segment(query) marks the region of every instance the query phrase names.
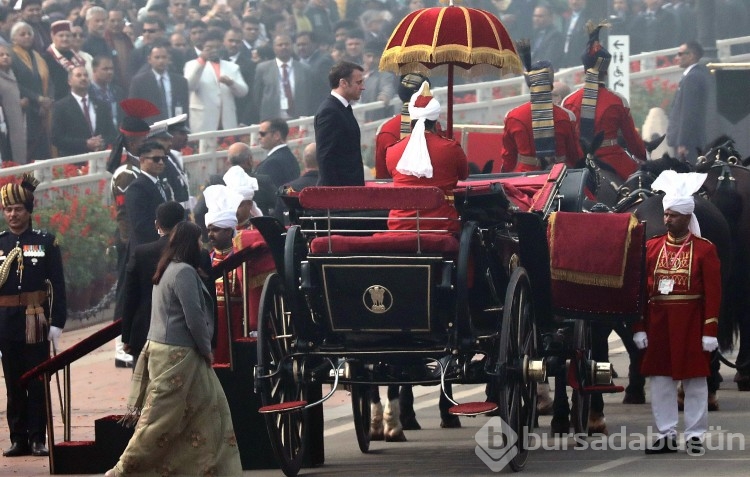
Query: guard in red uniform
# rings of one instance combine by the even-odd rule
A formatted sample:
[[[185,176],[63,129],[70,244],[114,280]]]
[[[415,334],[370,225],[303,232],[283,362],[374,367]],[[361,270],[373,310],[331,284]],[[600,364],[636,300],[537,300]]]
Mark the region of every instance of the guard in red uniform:
[[[214,185],[206,188],[203,192],[208,210],[205,217],[209,240],[212,250],[210,254],[212,266],[216,266],[233,254],[232,242],[237,224],[237,209],[242,199],[240,195],[223,185]],[[230,363],[230,351],[229,329],[227,318],[225,287],[229,287],[227,291],[231,304],[231,334],[233,338],[244,336],[243,324],[242,290],[236,270],[232,270],[228,275],[229,283],[225,283],[222,276],[216,280],[217,313],[216,346],[214,357],[216,363]]]
[[[530,50],[528,44],[519,42],[518,50],[526,69],[525,78],[530,90],[530,101],[506,113],[503,139],[502,172],[523,172],[547,169],[551,164],[564,162],[570,167],[575,167],[582,155],[578,142],[574,114],[561,107],[553,104],[552,97],[554,70],[549,61],[538,61],[532,65],[530,59]]]
[[[399,85],[398,95],[403,104],[401,114],[397,115],[380,125],[376,134],[375,165],[375,179],[387,179],[392,177],[386,165],[386,152],[388,148],[411,133],[411,120],[409,116],[408,109],[409,102],[413,94],[417,92],[424,81],[430,82],[426,77],[418,73],[410,73],[402,76]]]
[[[708,393],[706,377],[710,375],[710,353],[718,348],[717,334],[721,297],[720,263],[715,245],[700,236],[700,229],[693,213],[694,205],[692,194],[698,190],[705,180],[706,174],[679,174],[673,171],[664,171],[651,186],[666,193],[663,199],[664,220],[668,233],[648,240],[646,270],[649,301],[645,320],[634,325],[634,341],[639,348],[645,350],[641,367],[643,374],[651,377],[651,395],[652,409],[659,437],[646,451],[647,454],[677,452],[676,427],[678,422],[677,381],[682,380],[684,391],[685,438],[688,455],[704,455],[702,442],[707,429]]]
[[[408,107],[413,126],[412,133],[407,137],[389,148],[386,155],[387,168],[393,178],[394,186],[433,186],[441,188],[446,194],[447,201],[441,208],[420,212],[420,218],[446,218],[450,220],[431,220],[423,223],[422,228],[439,230],[460,231],[457,212],[452,201],[453,191],[458,181],[468,177],[468,159],[457,142],[438,136],[434,130],[440,111],[440,103],[430,94],[428,82],[424,82],[419,92],[412,97]],[[391,210],[388,226],[391,230],[416,229],[414,220],[396,220],[401,217],[416,217],[416,211]]]
[[[637,170],[640,162],[647,158],[643,141],[636,130],[627,99],[605,87],[611,55],[599,42],[600,25],[591,30],[587,48],[582,57],[586,74],[584,87],[576,91],[563,100],[563,106],[574,113],[580,128],[580,137],[591,142],[597,133],[604,131],[604,141],[596,153],[597,158],[609,166],[624,180]],[[630,154],[618,144],[618,133],[621,133]]]

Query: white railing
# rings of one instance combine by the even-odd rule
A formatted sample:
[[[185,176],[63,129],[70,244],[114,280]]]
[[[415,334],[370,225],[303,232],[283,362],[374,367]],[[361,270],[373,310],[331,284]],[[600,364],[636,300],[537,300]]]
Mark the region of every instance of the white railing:
[[[523,77],[517,77],[454,86],[454,96],[475,94],[475,102],[459,103],[454,105],[454,123],[499,125],[508,111],[528,100]],[[40,182],[39,191],[65,190],[74,187],[97,187],[99,180],[111,178],[105,167],[109,151],[104,151],[82,155],[45,160],[17,167],[0,169],[0,178],[32,171]],[[222,173],[225,169],[226,150],[184,156],[184,163],[191,180],[191,190],[195,191],[206,182],[210,175]],[[632,56],[631,61],[638,62],[641,70],[631,74],[631,81],[637,81],[652,77],[666,78],[677,82],[682,71],[677,65],[656,69],[657,57],[674,57],[677,47],[665,50],[643,53]],[[372,164],[376,130],[384,120],[365,122],[365,113],[383,108],[382,102],[354,105],[355,115],[360,123],[364,163]],[[190,142],[202,139],[220,139],[230,136],[248,136],[254,158],[262,159],[266,153],[258,145],[258,125],[234,129],[196,133],[189,135]],[[290,128],[299,130],[298,134],[287,142],[299,158],[303,147],[314,141],[313,117],[307,117],[289,121]],[[717,56],[721,62],[733,62],[750,61],[750,54],[731,55],[731,46],[750,44],[750,36],[717,41]],[[71,178],[55,177],[55,170],[65,164],[88,163],[89,167],[86,175]],[[558,71],[556,78],[574,86],[581,77],[581,66]],[[445,87],[436,87],[432,92],[445,107],[447,91]],[[495,99],[494,93],[497,89],[523,92],[518,95]],[[400,110],[399,99],[395,97],[391,104],[394,115]],[[441,120],[445,121],[445,111]]]

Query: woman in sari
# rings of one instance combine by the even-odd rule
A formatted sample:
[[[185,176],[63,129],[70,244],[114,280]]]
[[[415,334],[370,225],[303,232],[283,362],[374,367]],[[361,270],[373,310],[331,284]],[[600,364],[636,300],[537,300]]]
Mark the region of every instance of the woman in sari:
[[[211,337],[213,333],[213,303],[199,275],[201,229],[193,223],[181,222],[173,229],[153,277],[154,286],[150,328],[147,342],[139,357],[133,378],[125,424],[137,421],[135,432],[115,467],[106,473],[106,477],[136,475],[237,476],[243,473],[227,400],[212,366]]]
[[[45,61],[33,48],[34,31],[30,25],[24,22],[18,22],[11,28],[11,40],[13,45],[12,64],[12,69],[17,81],[26,118],[27,142],[27,156],[28,162],[50,158],[49,125],[50,115],[53,102],[49,81],[49,72]]]

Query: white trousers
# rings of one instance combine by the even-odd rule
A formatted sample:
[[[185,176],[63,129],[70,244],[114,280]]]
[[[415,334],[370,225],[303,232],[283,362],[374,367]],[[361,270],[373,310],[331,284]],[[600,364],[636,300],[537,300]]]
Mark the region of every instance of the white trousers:
[[[659,437],[676,436],[678,420],[677,387],[678,382],[667,376],[650,376],[652,410]],[[707,403],[708,397],[707,382],[705,377],[701,377],[682,380],[685,395],[684,404],[685,440],[695,436],[702,440],[707,429],[708,408]]]

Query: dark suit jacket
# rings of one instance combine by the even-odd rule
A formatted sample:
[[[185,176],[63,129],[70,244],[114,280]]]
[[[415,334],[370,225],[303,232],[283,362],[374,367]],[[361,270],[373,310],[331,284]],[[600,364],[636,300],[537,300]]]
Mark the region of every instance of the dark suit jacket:
[[[667,140],[669,145],[673,147],[684,146],[688,149],[688,158],[693,160],[697,158],[696,148],[702,148],[706,143],[706,122],[708,98],[712,87],[710,75],[707,68],[701,64],[696,64],[681,80],[671,106],[667,131]]]
[[[552,26],[541,32],[534,32],[534,39],[532,40],[531,59],[532,63],[544,60],[550,61],[555,69],[559,69],[564,53],[564,46],[565,38],[563,34],[553,26]]]
[[[280,117],[281,113],[280,105],[281,91],[279,70],[275,58],[261,63],[257,67],[253,86],[248,94],[252,95],[254,106],[258,108],[260,121]],[[294,90],[293,94],[294,106],[293,113],[295,117],[311,115],[319,98],[315,96],[314,84],[310,80],[312,72],[308,66],[295,59],[292,63],[292,73],[294,80]]]
[[[631,54],[661,50],[678,46],[677,41],[677,20],[671,9],[668,10],[661,8],[656,11],[654,19],[649,19],[646,11],[643,11],[632,21],[630,34],[631,38]]]
[[[258,124],[259,120],[257,109],[253,105],[253,93],[255,72],[256,68],[256,64],[252,59],[252,54],[246,48],[241,48],[238,56],[234,63],[238,65],[242,76],[250,91],[244,97],[235,98],[236,111],[238,124],[245,124],[245,125]],[[227,61],[233,61],[226,56],[223,59]]]
[[[92,136],[86,123],[84,114],[76,99],[70,93],[67,96],[55,102],[53,106],[52,119],[52,133],[51,142],[57,149],[60,157],[82,154],[90,152],[86,146],[86,140],[93,136],[100,135],[104,138],[106,144],[112,144],[117,135],[112,120],[111,109],[108,105],[88,96],[92,102],[96,115],[96,122],[95,129]]]
[[[132,251],[138,245],[153,242],[159,238],[155,227],[156,209],[159,205],[165,202],[156,184],[146,174],[142,173],[135,179],[127,189],[125,193],[125,204],[127,213],[127,217],[130,223],[130,250]]]
[[[315,135],[317,147],[317,156],[320,174],[319,185],[324,186],[349,186],[364,185],[364,172],[361,151],[360,129],[355,117],[335,96],[329,95],[321,104],[314,118]]]
[[[282,147],[271,154],[263,161],[259,164],[255,170],[256,173],[270,176],[276,188],[291,181],[299,177],[300,171],[298,162],[291,150],[287,147]]]
[[[166,247],[169,237],[165,235],[153,242],[140,245],[136,247],[127,264],[124,291],[124,304],[122,322],[122,340],[131,347],[131,353],[136,358],[146,343],[150,325],[152,298],[152,278],[156,270],[161,254]],[[210,258],[207,251],[202,250],[201,261],[201,269],[210,275],[211,267]],[[211,281],[207,277],[204,281],[215,302],[215,286],[211,286]]]
[[[253,199],[257,206],[260,208],[264,215],[269,215],[275,206],[277,198],[276,192],[277,188],[269,175],[252,172],[249,175],[258,181],[259,190],[256,191]]]
[[[131,81],[128,98],[139,98],[147,100],[154,104],[161,110],[163,109],[162,97],[160,87],[152,70],[150,69],[136,75]],[[171,89],[171,111],[163,111],[157,116],[149,118],[149,122],[161,120],[176,116],[177,108],[181,108],[180,114],[189,112],[189,94],[187,81],[184,76],[168,72]]]
[[[557,67],[565,67],[578,66],[582,64],[581,57],[585,49],[588,42],[588,33],[586,27],[586,23],[591,19],[591,15],[585,8],[581,13],[568,40],[568,50],[564,53],[559,66],[555,65]],[[570,22],[570,17],[565,17],[563,24],[562,32],[563,36],[563,47],[564,47]]]
[[[311,170],[306,172],[296,179],[282,186],[284,188],[289,187],[293,190],[298,192],[307,187],[316,186],[319,179],[319,170]],[[289,225],[289,215],[284,213],[288,210],[282,199],[279,197],[275,206],[273,215],[280,221],[285,224]]]

